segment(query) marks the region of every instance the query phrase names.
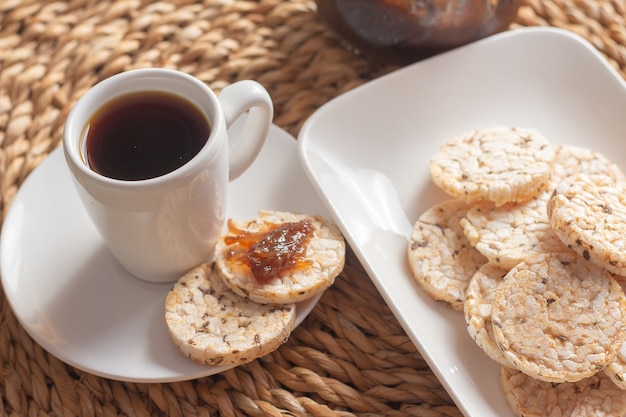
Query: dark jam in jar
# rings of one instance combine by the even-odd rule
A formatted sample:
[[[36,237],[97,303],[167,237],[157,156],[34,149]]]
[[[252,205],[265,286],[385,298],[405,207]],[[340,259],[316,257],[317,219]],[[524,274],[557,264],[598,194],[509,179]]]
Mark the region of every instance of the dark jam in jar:
[[[319,16],[355,50],[362,53],[375,63],[405,65],[436,54],[468,43],[506,29],[514,21],[521,0],[316,0]]]
[[[230,219],[228,225],[230,235],[225,238],[225,244],[230,245],[238,244],[227,253],[227,260],[241,263],[247,266],[255,279],[260,283],[267,283],[284,272],[300,270],[310,265],[310,261],[304,258],[307,243],[312,236],[314,230],[310,220],[277,224],[267,224],[267,230],[260,232],[248,232],[237,228]]]

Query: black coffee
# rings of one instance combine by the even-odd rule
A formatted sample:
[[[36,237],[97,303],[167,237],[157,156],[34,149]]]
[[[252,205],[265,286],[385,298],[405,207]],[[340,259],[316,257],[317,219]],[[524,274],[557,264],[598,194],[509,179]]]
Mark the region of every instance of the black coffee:
[[[91,169],[105,176],[116,179],[133,181],[157,177],[170,172],[182,166],[195,156],[205,144],[209,137],[210,129],[208,120],[198,108],[187,100],[172,94],[154,91],[135,93],[119,97],[101,107],[90,119],[85,129],[85,150],[87,162]]]

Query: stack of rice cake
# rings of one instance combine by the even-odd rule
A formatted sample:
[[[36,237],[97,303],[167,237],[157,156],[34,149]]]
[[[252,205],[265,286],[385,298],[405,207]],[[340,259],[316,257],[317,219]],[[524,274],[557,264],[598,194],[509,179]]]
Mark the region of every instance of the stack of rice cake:
[[[626,300],[622,286],[626,272],[626,178],[620,169],[606,157],[592,150],[573,146],[554,146],[538,132],[523,128],[498,126],[466,132],[444,144],[431,159],[430,169],[432,182],[452,198],[426,210],[416,221],[407,250],[407,258],[414,277],[428,295],[463,313],[469,334],[487,356],[501,365],[500,381],[503,394],[517,416],[623,416],[626,412]]]

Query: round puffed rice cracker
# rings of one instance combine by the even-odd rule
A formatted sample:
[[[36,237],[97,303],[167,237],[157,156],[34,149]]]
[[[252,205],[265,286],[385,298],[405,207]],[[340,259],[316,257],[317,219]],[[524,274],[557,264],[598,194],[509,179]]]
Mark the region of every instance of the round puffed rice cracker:
[[[549,382],[574,382],[590,376],[600,371],[612,361],[626,338],[626,298],[620,286],[608,271],[593,264],[573,253],[535,254],[512,269],[498,286],[492,304],[492,321],[495,339],[506,358],[515,368],[534,378]]]
[[[483,200],[492,201],[498,206],[511,202],[521,202],[529,199],[546,189],[552,171],[555,154],[555,150],[546,138],[534,131],[515,127],[495,127],[470,131],[454,138],[442,146],[430,160],[430,171],[432,182],[450,195],[469,203],[475,203]]]
[[[584,147],[568,145],[558,145],[555,149],[555,161],[551,178],[554,183],[562,181],[569,177],[580,173],[584,173],[588,175],[595,175],[597,174],[606,175],[617,180],[624,180],[626,178],[622,170],[614,163],[600,153]]]
[[[238,242],[227,244],[225,240],[228,236],[237,236],[229,232],[222,236],[216,244],[215,256],[217,270],[227,286],[239,295],[260,303],[295,303],[314,297],[329,288],[344,268],[346,247],[343,236],[337,227],[322,217],[297,213],[261,210],[256,218],[245,221],[233,221],[235,227],[247,233],[262,233],[268,230],[268,225],[277,225],[308,220],[312,226],[313,232],[311,238],[306,242],[306,246],[300,260],[308,264],[292,270],[286,269],[268,282],[259,282],[248,267],[236,259],[229,258],[229,254],[240,250]]]
[[[295,325],[296,311],[296,304],[260,304],[241,297],[229,290],[210,264],[203,264],[191,270],[177,281],[167,295],[165,302],[165,318],[170,336],[177,348],[187,357],[200,364],[223,366],[239,365],[250,362],[275,350],[288,339]]]
[[[487,356],[501,365],[510,366],[494,338],[491,318],[492,306],[492,302],[498,285],[502,280],[508,271],[491,264],[485,264],[474,274],[469,283],[465,294],[464,315],[467,325],[468,332],[472,338],[477,344],[487,355]]]
[[[626,390],[626,341],[620,348],[615,358],[609,364],[604,370],[604,371],[615,384],[622,390]],[[624,277],[620,276],[614,276],[622,288],[623,291],[626,286],[626,282],[624,281]]]
[[[477,203],[469,209],[465,218],[460,221],[469,242],[488,259],[490,263],[497,265],[507,270],[512,268],[527,257],[533,254],[567,251],[569,250],[562,242],[551,227],[546,211],[547,203],[552,193],[552,190],[544,190],[536,197],[521,203],[513,203],[498,207],[492,203],[486,202]]]
[[[616,356],[607,366],[604,371],[609,378],[613,381],[616,386],[622,390],[626,390],[626,342],[622,344],[622,345]]]
[[[450,199],[430,208],[421,215],[414,225],[407,249],[408,262],[413,275],[416,280],[427,294],[437,301],[442,301],[458,311],[463,311],[467,285],[474,274],[487,260],[467,240],[459,223],[460,219],[466,214],[469,206],[465,203],[457,199]]]
[[[623,417],[626,413],[626,395],[610,381],[608,377],[602,372],[579,381],[557,384],[546,382],[532,378],[516,370],[502,367],[500,374],[500,385],[507,402],[516,416],[521,417],[544,417],[548,416],[569,417]]]
[[[626,182],[613,180],[612,176],[577,174],[569,177],[557,185],[548,203],[547,213],[553,230],[566,245],[591,262],[607,269],[614,274],[626,275]]]

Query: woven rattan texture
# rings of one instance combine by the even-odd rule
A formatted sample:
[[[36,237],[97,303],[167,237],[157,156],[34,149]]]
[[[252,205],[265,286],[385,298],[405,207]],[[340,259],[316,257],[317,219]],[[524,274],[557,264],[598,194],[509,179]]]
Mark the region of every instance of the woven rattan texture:
[[[73,102],[98,81],[122,70],[152,66],[177,68],[197,76],[217,90],[239,79],[253,78],[265,85],[274,99],[276,111],[275,123],[296,136],[303,122],[318,107],[337,96],[394,68],[376,68],[349,52],[317,16],[313,0],[185,0],[168,2],[156,0],[1,0],[0,5],[0,213],[3,218],[23,179],[60,143],[62,124]],[[31,340],[18,323],[2,293],[0,297],[0,415],[61,416],[334,416],[457,416],[461,415],[384,303],[353,255],[349,255],[347,268],[311,314],[278,351],[252,363],[215,376],[187,382],[160,384],[120,383],[84,373],[57,361]],[[570,29],[592,42],[622,74],[626,66],[626,5],[623,1],[553,0],[525,0],[514,26],[550,25]]]

